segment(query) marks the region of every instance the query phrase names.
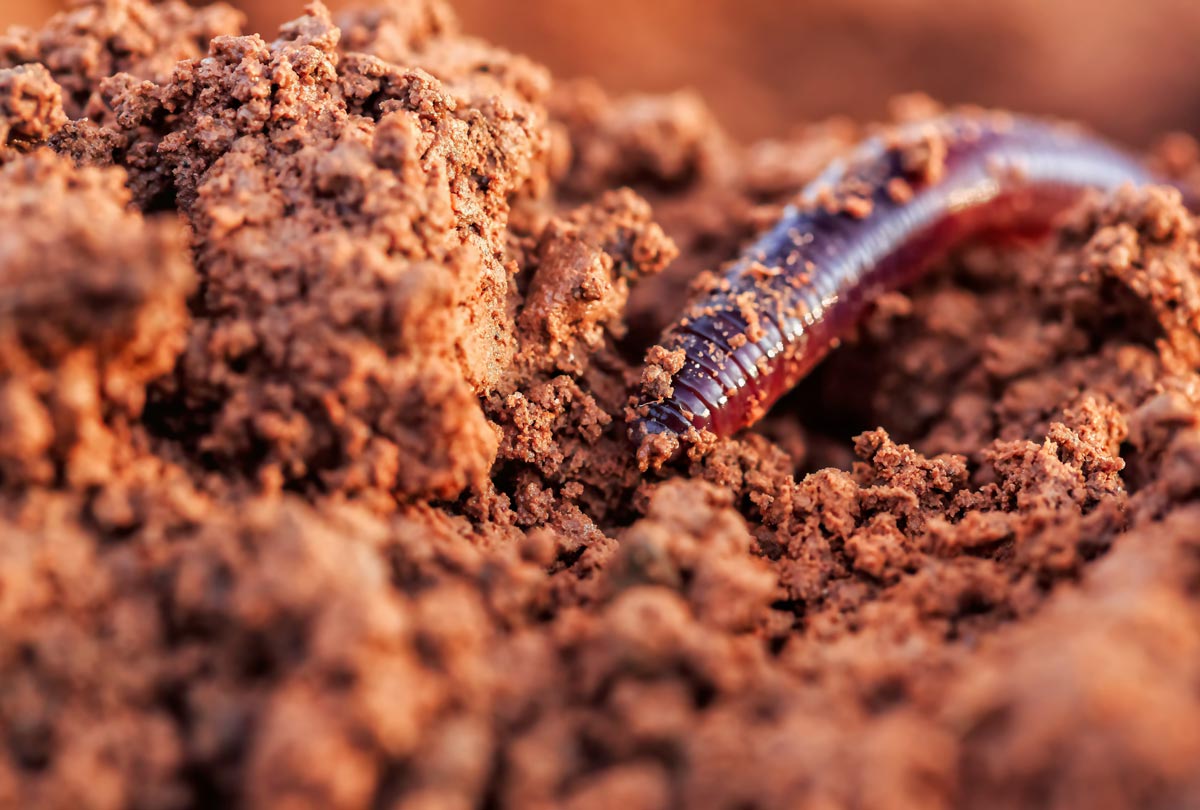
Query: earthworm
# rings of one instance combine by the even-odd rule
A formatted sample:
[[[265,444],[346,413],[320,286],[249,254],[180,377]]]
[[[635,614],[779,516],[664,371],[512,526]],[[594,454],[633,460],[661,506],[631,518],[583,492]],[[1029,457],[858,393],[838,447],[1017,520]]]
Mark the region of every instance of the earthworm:
[[[1138,161],[1094,136],[1061,124],[998,114],[951,114],[922,123],[906,125],[863,143],[846,161],[837,161],[802,192],[797,203],[785,209],[778,222],[709,285],[664,334],[643,376],[640,402],[634,409],[630,431],[643,469],[676,456],[684,440],[709,433],[725,437],[758,421],[771,405],[811,370],[851,330],[881,293],[913,282],[936,261],[969,239],[987,235],[1006,236],[1048,234],[1055,216],[1080,198],[1086,189],[1150,183],[1155,179]]]

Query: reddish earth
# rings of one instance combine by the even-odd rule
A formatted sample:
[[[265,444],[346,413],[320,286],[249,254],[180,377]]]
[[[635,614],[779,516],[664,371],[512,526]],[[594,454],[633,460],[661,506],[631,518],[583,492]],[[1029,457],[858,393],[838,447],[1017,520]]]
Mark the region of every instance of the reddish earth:
[[[437,0],[406,0],[333,18],[318,5],[272,40],[242,35],[240,15],[224,7],[98,0],[0,41],[0,780],[0,805],[22,807],[470,808],[1189,807],[1200,796],[1200,274],[1196,222],[1166,188],[1091,197],[1044,246],[968,249],[908,293],[888,296],[860,330],[758,428],[659,473],[640,473],[622,419],[647,346],[679,308],[689,278],[731,257],[800,187],[863,133],[848,121],[809,125],[780,140],[738,146],[691,96],[611,97],[459,33],[452,13]],[[1195,183],[1197,145],[1174,137],[1152,157],[1170,175]],[[892,105],[900,119],[933,114],[934,103],[912,96]]]
[[[609,91],[645,93],[692,88],[716,113],[723,125],[739,137],[773,137],[789,132],[800,122],[838,114],[871,121],[885,115],[890,96],[920,90],[946,101],[989,105],[1080,119],[1127,142],[1148,143],[1168,129],[1200,130],[1200,52],[1193,46],[1200,35],[1200,6],[1189,0],[1100,0],[1000,0],[960,3],[925,0],[612,0],[597,3],[539,0],[451,0],[466,30],[545,63],[559,77],[596,77]],[[270,31],[295,14],[295,5],[284,0],[241,0],[235,4],[249,12],[251,30]]]

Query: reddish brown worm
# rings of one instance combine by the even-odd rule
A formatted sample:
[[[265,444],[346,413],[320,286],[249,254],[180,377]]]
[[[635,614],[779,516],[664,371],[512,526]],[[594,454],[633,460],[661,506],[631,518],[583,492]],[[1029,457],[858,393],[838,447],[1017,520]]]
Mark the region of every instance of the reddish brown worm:
[[[657,373],[646,375],[630,429],[643,467],[664,461],[679,451],[682,439],[710,433],[724,437],[752,424],[818,363],[861,318],[881,293],[912,283],[937,260],[973,237],[1048,233],[1056,215],[1076,202],[1084,191],[1153,182],[1154,178],[1138,161],[1092,135],[1056,124],[1006,115],[963,115],[947,116],[868,141],[806,188],[797,204],[787,208],[776,225],[739,257],[663,334]]]

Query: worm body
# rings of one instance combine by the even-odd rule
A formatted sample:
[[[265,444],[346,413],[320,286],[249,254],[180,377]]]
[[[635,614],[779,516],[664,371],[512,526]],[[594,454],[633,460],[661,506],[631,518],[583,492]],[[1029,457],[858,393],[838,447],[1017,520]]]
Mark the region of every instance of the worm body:
[[[987,235],[1041,234],[1051,229],[1054,218],[1089,189],[1151,182],[1153,178],[1137,161],[1091,135],[1059,125],[1000,114],[987,116],[951,115],[867,141],[846,161],[837,163],[805,189],[798,202],[710,286],[665,333],[651,360],[631,428],[642,466],[660,463],[678,452],[681,438],[710,433],[725,437],[757,421],[775,401],[797,383],[857,323],[880,293],[914,282],[932,263],[969,239]]]

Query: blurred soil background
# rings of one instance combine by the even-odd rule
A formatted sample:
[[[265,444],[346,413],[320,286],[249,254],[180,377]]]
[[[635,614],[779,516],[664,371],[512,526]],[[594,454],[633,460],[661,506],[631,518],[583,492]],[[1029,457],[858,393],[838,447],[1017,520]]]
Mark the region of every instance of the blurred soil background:
[[[594,76],[609,90],[659,92],[689,87],[702,94],[729,131],[744,139],[785,134],[796,122],[833,115],[879,119],[888,97],[918,89],[947,102],[970,102],[1083,119],[1111,136],[1142,146],[1167,129],[1200,131],[1200,4],[1190,0],[1001,0],[946,3],[942,0],[650,0],[453,0],[465,29],[541,61],[561,77]],[[270,31],[297,13],[299,4],[290,0],[240,0],[251,30]],[[51,0],[0,0],[0,25],[38,23],[59,5]]]

